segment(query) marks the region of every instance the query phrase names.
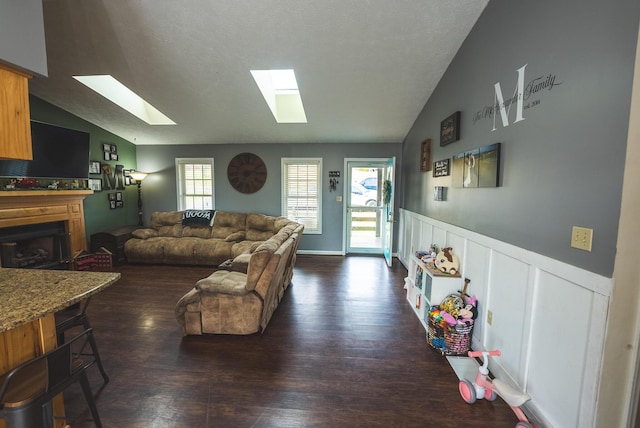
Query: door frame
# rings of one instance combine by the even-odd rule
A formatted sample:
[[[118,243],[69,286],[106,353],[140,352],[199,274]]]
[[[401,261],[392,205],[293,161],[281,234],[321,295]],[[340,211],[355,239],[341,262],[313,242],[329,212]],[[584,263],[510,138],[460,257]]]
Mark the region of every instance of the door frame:
[[[349,170],[349,163],[355,162],[370,163],[375,163],[382,165],[386,168],[389,160],[395,158],[392,156],[388,157],[372,158],[344,158],[344,164],[343,168],[344,174],[343,185],[342,230],[343,228],[342,245],[342,256],[346,255],[348,247],[347,248],[348,235],[351,232],[348,228],[348,211],[347,207],[348,203],[350,185],[349,181],[350,177]],[[381,246],[380,256],[384,256],[383,249]],[[377,255],[379,253],[370,253],[364,252],[361,254],[373,254]]]

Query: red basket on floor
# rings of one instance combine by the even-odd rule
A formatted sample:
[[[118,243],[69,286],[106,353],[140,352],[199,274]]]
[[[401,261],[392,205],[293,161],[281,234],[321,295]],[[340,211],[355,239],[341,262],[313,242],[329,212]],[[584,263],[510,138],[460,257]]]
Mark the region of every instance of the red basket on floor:
[[[94,253],[88,253],[87,251],[83,250],[77,253],[71,261],[70,266],[70,270],[83,271],[112,271],[112,253],[102,246],[99,250]]]

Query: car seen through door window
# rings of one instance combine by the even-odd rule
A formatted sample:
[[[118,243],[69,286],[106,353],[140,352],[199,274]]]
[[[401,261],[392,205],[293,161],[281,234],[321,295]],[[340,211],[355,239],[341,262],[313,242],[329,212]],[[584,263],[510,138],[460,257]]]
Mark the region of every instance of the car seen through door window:
[[[377,206],[377,195],[375,191],[369,190],[365,188],[365,187],[358,183],[354,182],[351,186],[351,206]]]
[[[367,177],[359,182],[364,188],[368,190],[375,191],[377,190],[377,177]]]

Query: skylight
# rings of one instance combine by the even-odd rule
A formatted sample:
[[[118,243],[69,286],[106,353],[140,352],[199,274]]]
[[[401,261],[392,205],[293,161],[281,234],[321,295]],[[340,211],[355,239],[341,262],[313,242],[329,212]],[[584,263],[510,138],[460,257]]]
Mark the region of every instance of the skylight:
[[[174,122],[150,104],[110,75],[91,75],[87,76],[74,76],[72,77],[140,119],[151,125],[173,125],[177,124]]]
[[[307,120],[293,69],[284,69],[280,70],[251,70],[252,75],[272,113],[277,123],[307,123]]]

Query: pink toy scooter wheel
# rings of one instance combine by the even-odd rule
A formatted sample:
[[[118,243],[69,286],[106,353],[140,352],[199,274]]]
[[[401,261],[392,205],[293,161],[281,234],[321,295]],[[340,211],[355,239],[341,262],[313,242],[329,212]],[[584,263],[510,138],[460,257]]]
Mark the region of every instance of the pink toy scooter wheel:
[[[465,379],[459,381],[459,390],[460,394],[465,402],[471,404],[475,403],[476,399],[476,392],[474,386],[471,382]]]

